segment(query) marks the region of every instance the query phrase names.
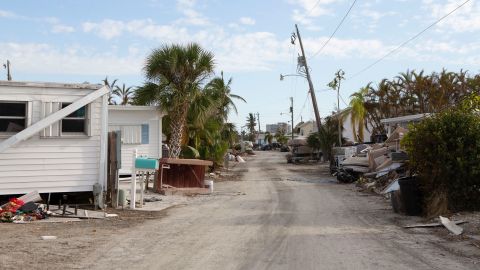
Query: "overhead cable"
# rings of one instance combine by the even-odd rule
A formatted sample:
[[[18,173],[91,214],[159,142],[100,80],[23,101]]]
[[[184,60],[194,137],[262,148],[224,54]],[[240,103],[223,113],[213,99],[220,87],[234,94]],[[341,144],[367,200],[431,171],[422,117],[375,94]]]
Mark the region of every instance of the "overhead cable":
[[[328,39],[317,52],[316,52],[309,58],[313,58],[321,52],[327,45],[339,29],[349,14],[353,8],[357,0],[354,0],[350,7],[342,19]]]
[[[443,20],[449,16],[468,3],[471,0],[467,0],[461,4],[451,11],[437,20],[421,31],[412,37],[405,41],[395,48],[371,64],[367,66],[361,70],[357,72],[349,78],[347,79],[351,79],[366,71],[374,66],[386,58],[391,55],[410,42],[417,38],[425,32]]]

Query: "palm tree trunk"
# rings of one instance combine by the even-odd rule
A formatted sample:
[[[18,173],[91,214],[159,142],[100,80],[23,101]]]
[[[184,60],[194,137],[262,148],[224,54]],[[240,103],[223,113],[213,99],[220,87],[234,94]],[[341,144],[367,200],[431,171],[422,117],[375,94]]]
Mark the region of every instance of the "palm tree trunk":
[[[179,158],[181,151],[185,125],[187,112],[188,112],[188,102],[182,106],[182,108],[174,112],[171,116],[172,120],[170,124],[171,130],[170,147],[169,154],[171,158]]]

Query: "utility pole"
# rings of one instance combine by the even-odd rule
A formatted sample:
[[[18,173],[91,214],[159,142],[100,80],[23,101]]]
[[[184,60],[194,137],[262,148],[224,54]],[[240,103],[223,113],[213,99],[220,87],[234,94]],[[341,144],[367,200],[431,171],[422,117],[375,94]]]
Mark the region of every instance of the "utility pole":
[[[259,133],[261,133],[261,132],[260,117],[258,111],[257,113],[257,117],[258,123]]]
[[[314,109],[315,115],[318,131],[322,130],[321,129],[321,120],[320,115],[318,109],[315,93],[313,85],[307,63],[307,59],[306,58],[300,33],[297,24],[295,24],[297,36],[299,41],[302,54],[302,59],[299,59],[300,65],[305,67],[305,71],[309,85],[309,91],[311,95],[313,107]],[[293,123],[292,121],[292,125],[293,127]]]
[[[291,118],[291,137],[293,141],[294,138],[294,125],[293,121],[294,117],[293,108],[293,97],[290,97],[291,104],[290,108]]]
[[[2,65],[5,66],[3,67],[7,69],[7,80],[10,81],[12,80],[10,69],[10,62],[11,61],[7,60],[6,64]]]
[[[257,143],[261,144],[261,140],[259,139],[260,137],[261,130],[260,119],[258,111],[256,114],[257,115],[258,125],[257,141]]]
[[[335,77],[332,82],[331,82],[327,85],[332,88],[334,89],[332,90],[337,90],[337,112],[338,132],[338,138],[339,146],[343,145],[342,144],[342,134],[341,127],[342,127],[340,111],[339,103],[339,99],[340,97],[339,92],[341,84],[341,80],[344,79],[345,72],[341,69],[335,73]]]

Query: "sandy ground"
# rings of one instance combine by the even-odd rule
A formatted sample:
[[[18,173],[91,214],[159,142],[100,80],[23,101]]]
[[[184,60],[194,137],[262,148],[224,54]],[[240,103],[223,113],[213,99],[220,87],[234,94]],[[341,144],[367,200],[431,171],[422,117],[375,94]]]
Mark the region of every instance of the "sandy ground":
[[[121,216],[115,219],[46,224],[0,224],[2,246],[0,257],[0,269],[480,269],[480,250],[465,239],[449,236],[442,228],[432,229],[403,229],[401,225],[419,222],[421,218],[401,216],[393,213],[387,201],[380,197],[358,192],[353,185],[340,185],[329,175],[325,166],[287,164],[281,152],[261,152],[246,163],[238,165],[233,171],[235,181],[222,181],[215,184],[214,195],[203,195],[187,199],[162,211],[115,211]],[[42,235],[56,235],[59,239],[47,241],[38,239]]]

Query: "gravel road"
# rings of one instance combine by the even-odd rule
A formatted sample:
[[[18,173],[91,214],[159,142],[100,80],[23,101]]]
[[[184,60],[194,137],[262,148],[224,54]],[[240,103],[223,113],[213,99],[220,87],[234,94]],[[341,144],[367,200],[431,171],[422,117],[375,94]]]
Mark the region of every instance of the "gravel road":
[[[378,202],[378,198],[369,198],[352,191],[352,187],[337,184],[332,177],[322,172],[317,165],[288,165],[280,152],[263,152],[235,169],[244,174],[240,181],[220,183],[215,190],[220,194],[240,194],[212,200],[202,204],[172,209],[165,219],[150,221],[130,232],[114,238],[101,249],[105,252],[96,252],[83,261],[82,265],[94,269],[125,269],[131,267],[137,269],[425,269],[479,269],[474,260],[457,256],[441,250],[434,243],[439,240],[432,236],[410,234],[397,226],[388,217],[391,210]]]
[[[222,269],[423,269],[480,269],[479,257],[465,256],[440,247],[437,243],[446,241],[428,233],[420,234],[403,229],[395,223],[401,217],[392,213],[387,203],[381,198],[356,192],[352,185],[340,185],[328,174],[325,165],[294,165],[286,163],[283,152],[261,152],[233,170],[242,176],[236,181],[227,181],[215,184],[215,195],[208,199],[170,209],[158,216],[134,225],[106,230],[97,229],[95,233],[69,239],[64,245],[72,247],[72,243],[84,242],[83,248],[74,248],[71,259],[61,266],[52,262],[48,269]],[[51,242],[52,249],[57,246],[57,242]]]

